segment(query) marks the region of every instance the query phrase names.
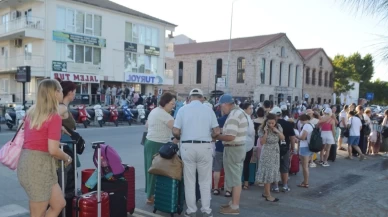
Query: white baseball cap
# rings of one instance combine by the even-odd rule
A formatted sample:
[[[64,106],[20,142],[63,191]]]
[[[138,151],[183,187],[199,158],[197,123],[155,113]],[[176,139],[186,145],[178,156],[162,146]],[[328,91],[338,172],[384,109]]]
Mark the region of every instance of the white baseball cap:
[[[195,88],[191,90],[189,94],[190,96],[193,95],[199,95],[203,96],[203,94],[202,90],[199,89],[199,88]]]
[[[274,106],[270,112],[271,114],[280,115],[282,114],[282,110],[278,107],[276,106],[275,108]]]
[[[332,114],[332,110],[330,108],[326,108],[324,111],[324,113],[331,115]]]
[[[285,110],[284,111],[288,109],[287,106],[288,105],[281,105],[280,109],[281,107],[281,110]]]

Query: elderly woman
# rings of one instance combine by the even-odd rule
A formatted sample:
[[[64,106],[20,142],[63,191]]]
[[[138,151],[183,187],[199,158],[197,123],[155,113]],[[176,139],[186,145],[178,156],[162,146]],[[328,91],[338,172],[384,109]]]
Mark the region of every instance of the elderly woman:
[[[155,108],[150,112],[146,126],[148,130],[144,147],[144,162],[145,168],[146,184],[145,189],[147,196],[147,204],[153,204],[154,200],[154,196],[155,186],[156,179],[154,175],[147,173],[152,164],[153,157],[159,150],[163,145],[170,141],[172,134],[172,130],[174,122],[173,118],[170,114],[171,110],[175,107],[175,96],[170,93],[165,93],[160,97],[159,107]],[[177,143],[176,139],[174,142]]]

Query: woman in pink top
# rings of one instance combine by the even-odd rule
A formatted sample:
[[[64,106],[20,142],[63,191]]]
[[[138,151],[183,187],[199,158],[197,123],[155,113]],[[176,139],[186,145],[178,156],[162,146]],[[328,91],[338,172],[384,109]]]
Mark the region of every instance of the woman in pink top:
[[[48,79],[40,82],[38,88],[38,92],[35,104],[28,110],[24,127],[24,143],[22,152],[19,161],[17,171],[19,182],[26,192],[29,200],[30,213],[31,217],[57,217],[66,204],[65,200],[58,182],[56,160],[64,160],[66,166],[72,162],[72,158],[59,148],[59,143],[61,136],[62,119],[58,113],[58,102],[62,100],[63,95],[61,86],[57,80]],[[51,207],[47,210],[48,205]]]
[[[336,125],[336,121],[335,120],[332,116],[332,111],[329,107],[324,110],[324,115],[321,119],[318,124],[321,129],[321,135],[324,146],[323,150],[320,153],[320,160],[319,164],[320,164],[325,167],[330,166],[327,161],[328,157],[329,157],[330,149],[332,144],[335,144],[335,140],[334,140],[336,132],[335,125]]]

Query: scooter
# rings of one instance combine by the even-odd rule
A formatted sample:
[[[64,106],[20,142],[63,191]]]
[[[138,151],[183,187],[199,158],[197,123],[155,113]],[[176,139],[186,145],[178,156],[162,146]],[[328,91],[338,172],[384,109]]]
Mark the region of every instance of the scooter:
[[[134,115],[132,113],[130,108],[126,105],[122,107],[123,111],[124,120],[126,120],[127,121],[130,126],[134,117]]]
[[[116,106],[114,105],[110,105],[112,106],[109,106],[110,115],[109,122],[113,122],[116,126],[117,128],[118,124],[118,111]]]
[[[140,123],[145,124],[146,120],[146,112],[144,108],[144,105],[138,105],[136,108],[138,112],[137,121],[138,122],[142,122]]]
[[[5,115],[6,124],[9,129],[12,130],[14,126],[18,127],[21,123],[25,115],[25,110],[24,112],[23,107],[22,105],[18,105],[14,107],[14,109],[7,111]],[[16,112],[13,112],[14,111]]]
[[[101,128],[103,124],[103,116],[104,118],[103,109],[102,111],[101,105],[96,105],[93,107],[95,114],[95,119],[98,123]]]
[[[86,106],[84,105],[78,105],[76,108],[76,110],[71,110],[71,112],[73,116],[76,121],[76,123],[82,123],[86,129],[90,122],[88,118],[90,118],[90,116],[86,109]]]
[[[16,115],[16,122],[19,129],[20,124],[21,125],[26,114],[24,110],[23,111],[23,107],[22,105],[18,105],[15,107]]]

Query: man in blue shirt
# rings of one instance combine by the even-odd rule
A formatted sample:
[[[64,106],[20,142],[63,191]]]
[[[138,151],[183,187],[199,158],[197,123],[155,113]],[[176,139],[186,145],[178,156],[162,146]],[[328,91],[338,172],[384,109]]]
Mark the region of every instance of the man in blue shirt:
[[[215,145],[216,145],[215,153],[213,161],[213,186],[214,186],[213,190],[213,194],[215,195],[219,195],[220,193],[221,186],[219,186],[219,182],[221,173],[221,171],[223,168],[223,158],[224,146],[222,142],[218,140]],[[224,125],[226,120],[228,116],[228,114],[226,114],[217,119],[218,121],[219,126],[221,130]],[[226,191],[225,193],[225,197],[231,197],[231,193],[230,190],[226,189],[226,185],[224,185]]]

